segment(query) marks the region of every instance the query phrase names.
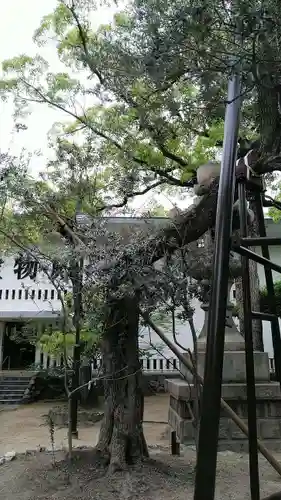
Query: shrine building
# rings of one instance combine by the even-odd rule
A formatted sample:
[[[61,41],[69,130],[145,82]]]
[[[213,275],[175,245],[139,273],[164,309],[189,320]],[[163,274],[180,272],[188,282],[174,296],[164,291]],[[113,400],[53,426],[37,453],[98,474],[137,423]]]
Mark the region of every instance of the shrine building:
[[[46,368],[61,365],[62,360],[53,358],[42,351],[38,345],[28,342],[28,338],[23,336],[23,341],[18,341],[25,325],[31,322],[38,336],[46,329],[54,328],[58,322],[61,312],[61,305],[57,291],[45,275],[39,271],[37,262],[22,263],[18,254],[3,259],[0,264],[0,370],[36,370],[37,365]],[[112,229],[128,235],[136,227],[152,224],[153,231],[167,223],[167,219],[160,217],[147,219],[137,218],[116,217],[108,219]],[[182,324],[177,327],[178,342],[188,348],[192,348],[192,342],[191,335],[187,335],[187,326]],[[272,343],[269,323],[263,322],[263,329],[265,349],[272,358]],[[142,329],[140,337],[140,347],[145,347],[148,342],[148,338],[159,345],[157,335],[147,329]],[[272,237],[281,236],[281,223],[275,223],[270,219],[266,219],[267,234]],[[204,320],[204,313],[196,301],[194,305],[195,309],[194,320],[197,333],[201,330]],[[270,247],[271,260],[281,265],[281,246]],[[259,267],[260,284],[262,288],[265,283],[263,267]],[[170,351],[165,347],[163,351],[165,356],[174,357]],[[274,273],[275,281],[281,280],[280,274]],[[169,332],[165,332],[170,336],[171,340],[173,335]],[[235,295],[231,298],[235,301]]]

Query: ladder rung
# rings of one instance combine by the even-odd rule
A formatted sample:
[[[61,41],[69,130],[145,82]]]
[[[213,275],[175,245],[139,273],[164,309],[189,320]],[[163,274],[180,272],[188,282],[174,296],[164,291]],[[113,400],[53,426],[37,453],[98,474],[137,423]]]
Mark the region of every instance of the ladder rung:
[[[266,258],[265,258],[243,246],[238,246],[235,242],[232,249],[237,253],[242,256],[246,256],[247,258],[252,260],[262,265],[266,268],[277,271],[277,272],[281,273],[281,266],[277,264]]]
[[[253,319],[258,319],[268,321],[275,321],[277,318],[277,316],[273,314],[260,312],[258,311],[253,311],[251,312]]]
[[[281,245],[281,238],[279,237],[257,237],[249,238],[251,237],[246,237],[240,239],[242,246],[243,244],[248,247],[254,246],[258,246],[269,245],[271,246],[276,245]]]

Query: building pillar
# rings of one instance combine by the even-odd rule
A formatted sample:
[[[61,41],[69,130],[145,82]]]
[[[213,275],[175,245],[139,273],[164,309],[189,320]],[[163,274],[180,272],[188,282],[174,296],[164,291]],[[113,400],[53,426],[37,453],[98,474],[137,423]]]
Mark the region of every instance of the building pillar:
[[[35,351],[35,364],[37,367],[41,365],[41,348],[39,342],[41,336],[43,332],[43,324],[40,322],[38,322],[37,325],[37,341]]]
[[[5,329],[6,323],[2,321],[0,323],[0,370],[2,370],[2,364],[4,360],[3,358],[4,354],[4,341]]]
[[[39,364],[40,366],[41,358],[41,349],[39,345],[37,343],[35,350],[35,362],[36,368]]]

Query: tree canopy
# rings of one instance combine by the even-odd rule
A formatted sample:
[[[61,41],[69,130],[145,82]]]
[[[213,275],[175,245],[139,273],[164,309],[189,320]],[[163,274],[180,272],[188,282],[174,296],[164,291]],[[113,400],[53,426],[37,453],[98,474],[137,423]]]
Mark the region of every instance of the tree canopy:
[[[114,18],[113,22],[94,30],[91,25],[91,17],[95,10],[95,3],[88,0],[58,0],[56,10],[43,18],[34,35],[34,40],[38,45],[38,54],[32,57],[27,54],[18,55],[2,63],[3,75],[0,85],[2,97],[14,96],[17,126],[21,129],[23,112],[27,112],[30,101],[47,105],[64,111],[69,121],[56,127],[63,134],[82,134],[90,143],[94,154],[92,159],[105,173],[108,188],[113,185],[121,203],[125,203],[128,198],[162,185],[189,187],[197,166],[215,157],[222,140],[227,77],[239,61],[242,74],[242,93],[244,101],[240,132],[244,142],[260,137],[263,155],[259,168],[268,171],[279,169],[279,73],[278,69],[280,26],[277,20],[279,6],[277,0],[261,2],[236,2],[234,16],[224,1],[218,1],[214,10],[212,3],[201,0],[195,6],[191,0],[183,5],[176,0],[169,4],[164,0],[150,2],[130,1]],[[49,43],[50,38],[56,45],[58,56],[65,71],[53,74],[49,64],[40,53],[40,45]],[[237,19],[241,37],[241,43],[235,37]]]

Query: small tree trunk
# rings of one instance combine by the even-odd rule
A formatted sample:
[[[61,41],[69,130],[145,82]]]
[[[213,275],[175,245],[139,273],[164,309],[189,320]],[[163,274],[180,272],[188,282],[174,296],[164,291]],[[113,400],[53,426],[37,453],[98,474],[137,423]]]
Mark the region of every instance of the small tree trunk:
[[[256,261],[249,260],[250,287],[251,293],[251,306],[253,311],[260,311],[260,284],[258,272],[258,267]],[[253,343],[254,350],[260,351],[264,352],[262,321],[255,319],[252,321]],[[241,334],[244,336],[243,302],[242,285],[242,278],[240,277],[235,280],[236,299],[238,308],[238,310],[240,329]],[[255,216],[253,223],[249,228],[249,236],[253,237],[258,235],[257,223],[256,218],[255,209],[255,205],[250,203],[250,207],[253,211]],[[251,248],[252,251],[255,251],[255,248]]]
[[[86,364],[81,366],[80,371],[80,385],[83,388],[79,391],[80,403],[83,407],[93,408],[98,406],[98,395],[96,387],[91,383],[89,388],[86,384],[90,382],[91,378],[91,368],[89,362]]]
[[[148,451],[143,431],[143,395],[140,387],[141,369],[138,352],[138,328],[139,318],[136,300],[126,298],[116,302],[111,302],[108,307],[108,312],[102,344],[105,402],[104,417],[96,450],[102,456],[107,458],[112,472],[125,469],[129,465],[148,456]]]

